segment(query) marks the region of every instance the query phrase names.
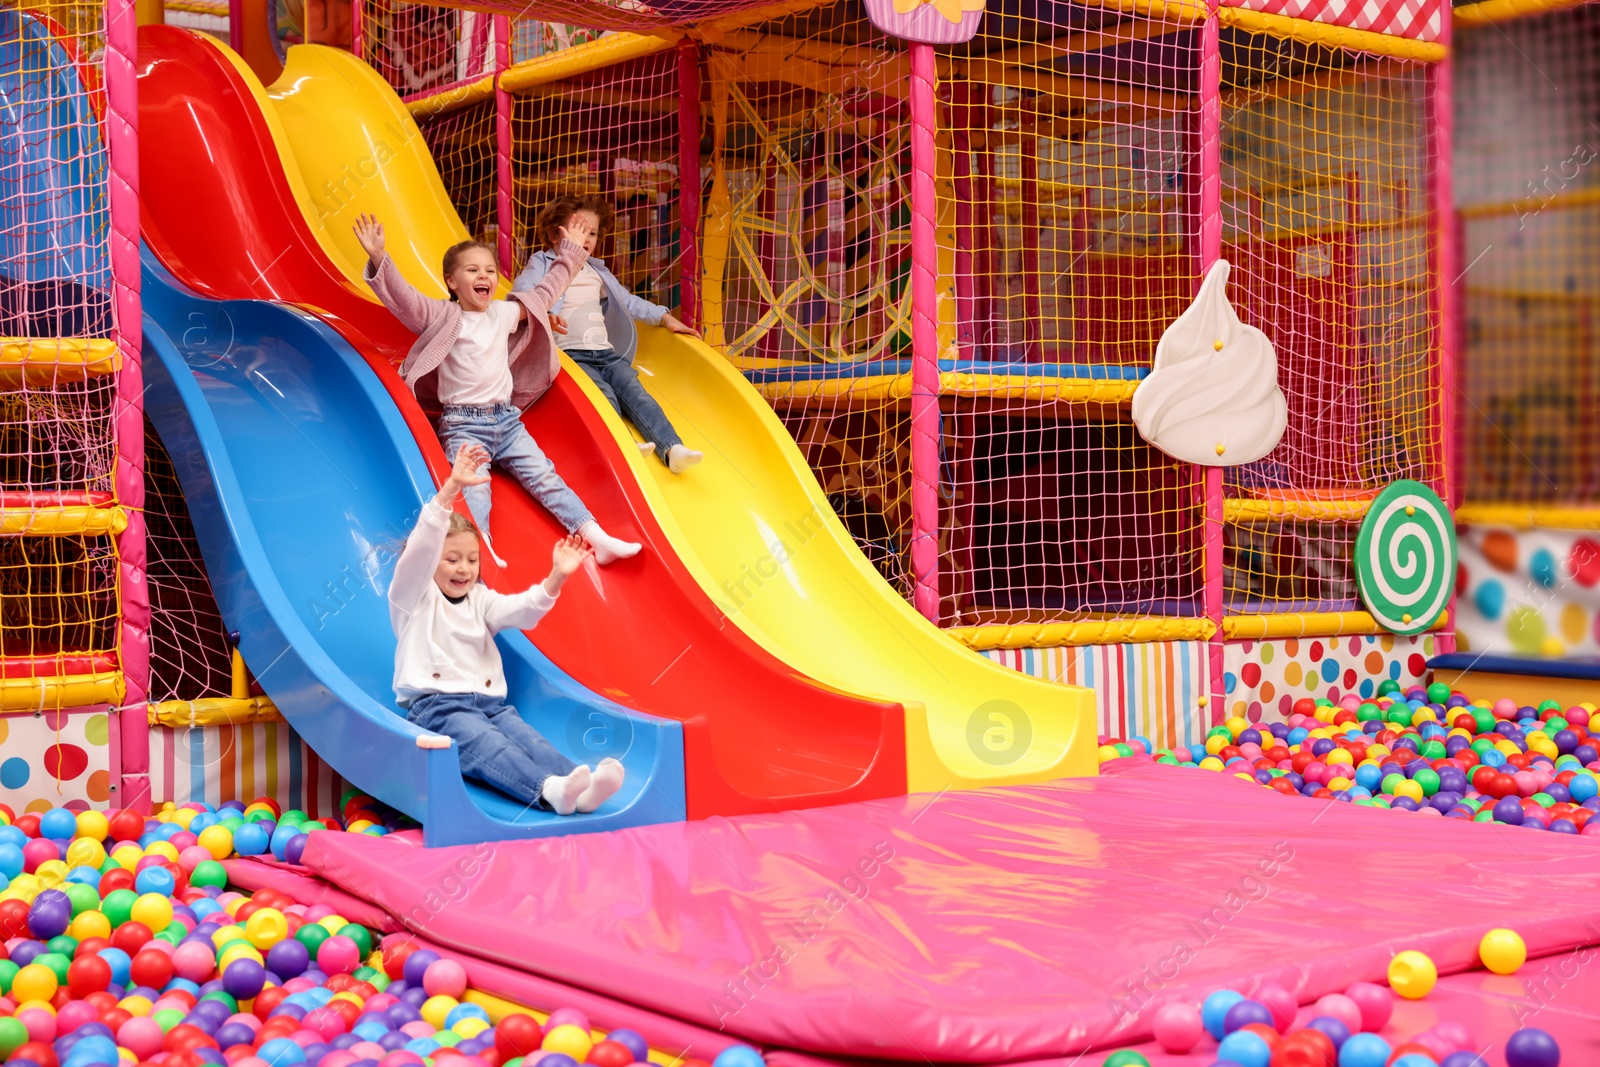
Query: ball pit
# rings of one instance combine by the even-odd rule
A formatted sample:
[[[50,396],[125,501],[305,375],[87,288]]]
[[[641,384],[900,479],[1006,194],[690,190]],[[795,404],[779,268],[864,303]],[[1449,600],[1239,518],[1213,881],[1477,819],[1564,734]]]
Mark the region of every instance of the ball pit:
[[[342,801],[344,820],[315,820],[266,800],[243,804],[168,806],[150,820],[130,811],[74,813],[63,808],[19,817],[0,803],[0,1061],[8,1067],[518,1067],[628,1067],[649,1060],[646,1038],[628,1028],[597,1034],[581,1011],[557,1008],[544,1022],[515,1011],[496,1020],[472,998],[464,966],[393,935],[387,942],[323,906],[307,907],[270,888],[248,895],[229,889],[224,858],[266,854],[298,861],[310,833],[340,830],[379,835],[404,825],[398,817],[385,818],[374,801],[351,790]],[[681,1067],[763,1067],[759,1051],[733,1044],[713,1061],[685,1059]]]
[[[1546,700],[1536,708],[1506,700],[1473,703],[1441,684],[1406,689],[1386,680],[1370,700],[1353,695],[1300,699],[1285,722],[1256,724],[1235,716],[1209,730],[1202,745],[1155,750],[1143,737],[1124,741],[1101,737],[1100,760],[1138,756],[1166,764],[1229,772],[1281,793],[1440,817],[1471,820],[1572,835],[1600,835],[1600,738],[1590,732],[1591,724],[1600,731],[1600,713],[1589,703],[1566,708]]]

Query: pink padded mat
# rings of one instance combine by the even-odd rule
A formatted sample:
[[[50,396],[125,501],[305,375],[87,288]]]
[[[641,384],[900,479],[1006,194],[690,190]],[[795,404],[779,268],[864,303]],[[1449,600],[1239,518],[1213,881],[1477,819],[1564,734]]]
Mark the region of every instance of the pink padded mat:
[[[821,1055],[981,1063],[1045,1058],[1140,1040],[1149,1032],[1137,1009],[1173,993],[1274,979],[1306,1001],[1360,979],[1381,979],[1393,951],[1420,948],[1449,973],[1474,964],[1477,937],[1511,915],[1536,957],[1596,941],[1600,927],[1600,849],[1589,839],[1287,798],[1232,777],[1142,764],[1099,777],[1028,787],[914,796],[782,814],[653,826],[602,834],[425,851],[407,836],[312,835],[303,863],[436,943],[753,1042]]]

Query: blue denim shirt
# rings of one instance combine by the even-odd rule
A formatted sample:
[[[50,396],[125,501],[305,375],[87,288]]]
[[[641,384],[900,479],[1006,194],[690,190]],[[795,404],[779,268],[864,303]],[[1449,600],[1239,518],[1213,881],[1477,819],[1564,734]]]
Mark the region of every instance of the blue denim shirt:
[[[634,325],[635,319],[657,326],[670,309],[629,293],[599,259],[591,258],[587,262],[601,278],[603,285],[602,307],[606,328],[613,352],[631,362],[637,350],[637,331]],[[534,254],[513,284],[513,292],[530,290],[542,279],[554,261],[554,256],[548,249]],[[559,314],[564,306],[564,297],[553,304],[550,311]]]

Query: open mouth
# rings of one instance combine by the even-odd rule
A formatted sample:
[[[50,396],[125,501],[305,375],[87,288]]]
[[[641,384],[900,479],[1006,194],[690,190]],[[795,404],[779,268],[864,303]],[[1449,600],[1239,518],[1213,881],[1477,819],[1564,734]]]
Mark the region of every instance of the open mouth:
[[[486,298],[492,293],[493,287],[491,283],[485,281],[475,283],[473,286],[474,293],[481,297]]]

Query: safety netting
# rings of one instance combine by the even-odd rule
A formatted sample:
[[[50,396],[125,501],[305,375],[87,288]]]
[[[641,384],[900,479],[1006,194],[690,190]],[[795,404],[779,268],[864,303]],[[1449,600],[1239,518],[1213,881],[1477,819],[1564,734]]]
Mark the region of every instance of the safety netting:
[[[118,669],[119,574],[116,535],[126,523],[116,501],[115,373],[121,360],[111,333],[111,281],[108,257],[107,169],[100,122],[105,103],[100,64],[104,43],[103,7],[95,4],[53,3],[0,9],[0,174],[0,664],[7,710],[53,701],[52,689],[20,680],[108,674]]]
[[[1600,255],[1600,131],[1600,6],[1587,4],[1514,22],[1460,29],[1456,45],[1455,73],[1457,97],[1455,187],[1462,237],[1464,333],[1459,418],[1465,503],[1600,507]]]

